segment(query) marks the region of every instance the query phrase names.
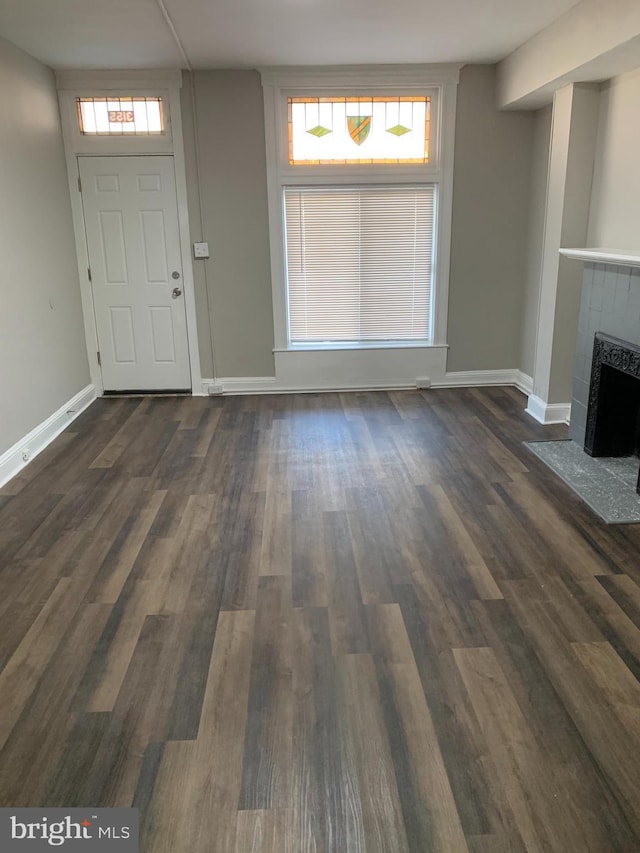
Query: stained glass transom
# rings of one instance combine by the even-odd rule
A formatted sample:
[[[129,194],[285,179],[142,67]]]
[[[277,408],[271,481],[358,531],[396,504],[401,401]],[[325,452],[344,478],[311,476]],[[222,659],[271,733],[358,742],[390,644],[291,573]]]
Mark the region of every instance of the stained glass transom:
[[[374,164],[429,163],[429,156],[431,99],[427,96],[354,97],[292,97],[288,99],[289,165]]]
[[[103,135],[107,136],[122,135],[162,135],[165,129],[162,98],[156,97],[121,97],[90,97],[77,99],[78,119],[80,132],[85,135]]]

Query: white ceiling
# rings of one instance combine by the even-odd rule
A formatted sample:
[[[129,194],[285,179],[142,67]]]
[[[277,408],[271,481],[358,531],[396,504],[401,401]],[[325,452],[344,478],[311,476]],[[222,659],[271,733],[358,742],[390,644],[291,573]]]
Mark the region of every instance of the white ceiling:
[[[254,67],[259,65],[466,62],[489,62],[498,61],[576,4],[576,0],[393,0],[197,0],[164,0],[165,6],[190,64],[195,68]],[[55,69],[182,67],[186,64],[161,8],[162,0],[0,0],[0,35]]]

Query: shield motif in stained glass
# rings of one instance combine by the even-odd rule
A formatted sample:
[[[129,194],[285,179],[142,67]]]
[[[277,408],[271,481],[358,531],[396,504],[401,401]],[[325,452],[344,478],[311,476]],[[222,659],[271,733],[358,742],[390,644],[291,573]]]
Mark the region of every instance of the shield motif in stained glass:
[[[347,124],[350,137],[357,145],[361,145],[366,140],[370,133],[372,116],[347,116]]]

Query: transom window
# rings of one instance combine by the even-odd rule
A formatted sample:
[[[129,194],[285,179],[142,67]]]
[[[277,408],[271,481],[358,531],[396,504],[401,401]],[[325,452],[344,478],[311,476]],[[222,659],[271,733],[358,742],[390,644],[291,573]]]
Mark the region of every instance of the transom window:
[[[84,135],[120,136],[129,135],[162,135],[165,131],[165,124],[162,97],[109,96],[107,97],[84,97],[76,99],[80,132]]]
[[[429,164],[431,100],[430,96],[350,96],[346,97],[288,97],[289,165],[364,164]]]

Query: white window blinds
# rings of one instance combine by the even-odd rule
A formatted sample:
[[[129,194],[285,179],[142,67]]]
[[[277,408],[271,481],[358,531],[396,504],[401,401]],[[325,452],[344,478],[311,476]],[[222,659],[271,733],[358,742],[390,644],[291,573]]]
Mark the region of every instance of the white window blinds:
[[[289,333],[290,343],[348,342],[429,341],[431,326],[431,301],[435,206],[435,188],[430,185],[417,186],[349,187],[289,187],[284,190],[285,203]]]

